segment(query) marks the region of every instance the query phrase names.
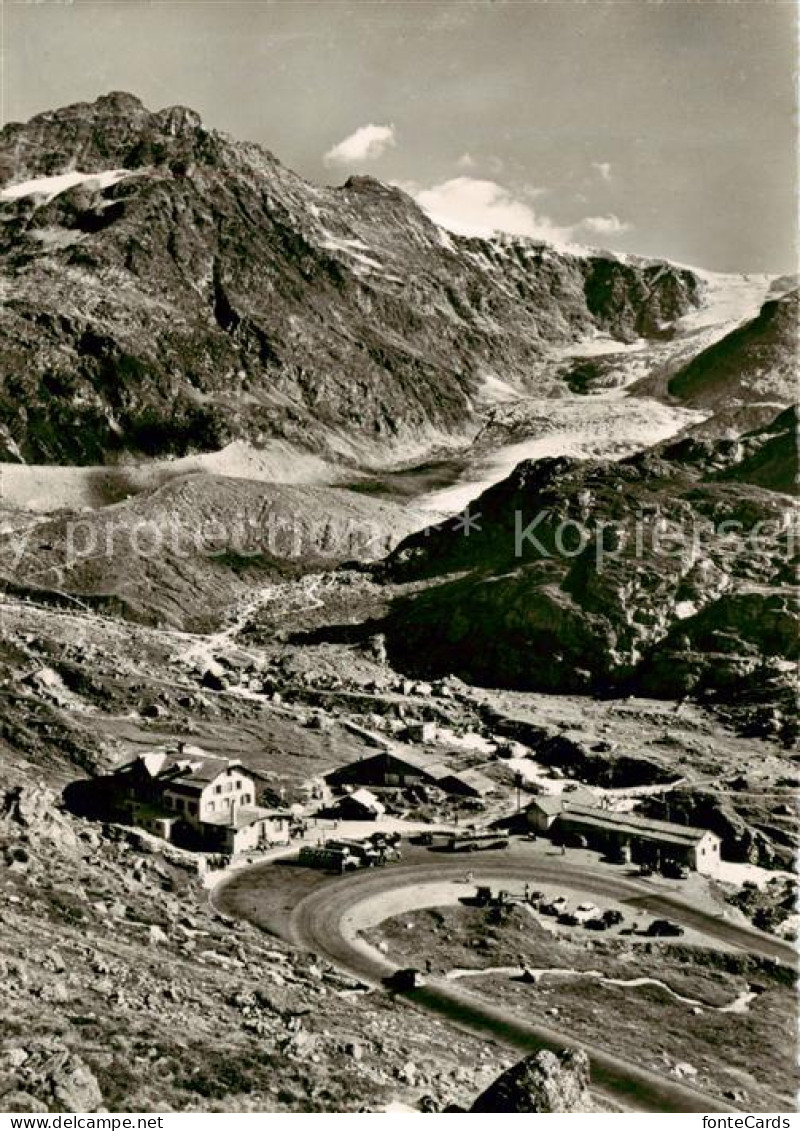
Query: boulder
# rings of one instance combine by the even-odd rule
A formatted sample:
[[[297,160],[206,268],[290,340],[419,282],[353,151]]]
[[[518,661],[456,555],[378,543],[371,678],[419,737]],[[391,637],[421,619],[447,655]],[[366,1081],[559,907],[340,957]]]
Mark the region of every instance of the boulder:
[[[560,1113],[593,1111],[593,1106],[588,1093],[589,1077],[589,1061],[585,1051],[574,1049],[566,1049],[557,1053],[543,1050],[525,1058],[504,1072],[474,1102],[470,1112],[517,1113]]]
[[[78,839],[72,824],[59,810],[56,795],[50,790],[42,786],[17,786],[0,792],[0,840],[25,841],[29,843],[47,841],[60,848],[70,850],[78,847]]]
[[[0,1062],[0,1081],[6,1086],[0,1098],[0,1105],[6,1110],[65,1112],[96,1112],[103,1109],[103,1096],[97,1080],[88,1065],[77,1055],[54,1040],[21,1050],[16,1048]]]

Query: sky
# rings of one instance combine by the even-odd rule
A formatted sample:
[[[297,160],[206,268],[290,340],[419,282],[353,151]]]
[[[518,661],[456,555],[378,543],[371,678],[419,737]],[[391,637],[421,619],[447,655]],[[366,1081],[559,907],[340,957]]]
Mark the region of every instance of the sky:
[[[2,9],[4,63],[0,111],[4,123],[115,90],[134,92],[152,109],[180,103],[199,111],[206,125],[264,145],[302,176],[321,183],[342,183],[350,173],[367,173],[404,187],[440,223],[467,234],[504,231],[667,258],[717,271],[783,273],[797,271],[795,108],[796,8],[794,0],[585,0],[71,0],[5,0]]]

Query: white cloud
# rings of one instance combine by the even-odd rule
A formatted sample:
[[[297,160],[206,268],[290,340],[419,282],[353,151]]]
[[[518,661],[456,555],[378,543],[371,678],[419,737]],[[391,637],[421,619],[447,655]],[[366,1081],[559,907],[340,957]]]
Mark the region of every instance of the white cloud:
[[[588,217],[582,220],[580,226],[586,230],[595,234],[607,236],[612,235],[618,235],[630,230],[632,226],[630,223],[620,220],[615,214],[609,214],[605,216],[596,216]]]
[[[610,162],[593,162],[592,167],[606,183],[610,183],[612,179],[612,167]]]
[[[535,209],[534,200],[545,190],[529,185],[519,186],[513,191],[496,181],[465,176],[461,176],[427,187],[413,181],[395,182],[414,199],[435,223],[455,233],[468,236],[489,237],[497,233],[504,233],[542,240],[567,250],[577,242],[582,243],[590,236],[604,238],[616,237],[632,229],[632,225],[613,214],[589,216],[571,225],[562,225]]]
[[[375,160],[381,157],[386,150],[396,145],[396,133],[394,125],[382,125],[368,124],[357,129],[350,135],[335,145],[324,155],[323,160],[326,165],[342,165]]]
[[[473,236],[490,236],[497,232],[526,236],[554,243],[563,243],[569,239],[572,230],[557,226],[549,217],[537,214],[532,207],[497,182],[466,177],[458,177],[413,193],[417,202],[434,222],[458,234]]]

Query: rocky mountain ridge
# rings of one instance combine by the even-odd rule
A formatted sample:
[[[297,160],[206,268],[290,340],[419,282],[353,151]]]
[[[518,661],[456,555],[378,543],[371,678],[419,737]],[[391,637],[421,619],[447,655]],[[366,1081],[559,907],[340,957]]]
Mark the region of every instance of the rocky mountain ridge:
[[[667,387],[670,395],[693,406],[720,410],[762,402],[787,403],[797,399],[798,312],[800,303],[800,290],[793,289],[764,303],[757,316],[746,321],[696,356],[670,380]]]
[[[117,93],[7,125],[0,135],[0,265],[6,301],[0,314],[0,456],[13,461],[86,464],[216,449],[239,437],[261,445],[278,438],[355,463],[385,458],[411,438],[429,445],[468,426],[482,386],[494,378],[523,388],[551,343],[567,343],[597,331],[627,341],[640,336],[657,337],[700,299],[703,286],[691,270],[607,254],[567,255],[529,239],[486,240],[452,236],[434,225],[408,195],[369,177],[353,177],[335,189],[310,184],[281,165],[269,151],[204,128],[196,114],[182,106],[151,113],[134,96]]]
[[[737,440],[671,442],[615,463],[554,458],[521,463],[509,477],[482,494],[471,508],[475,524],[467,530],[463,516],[409,537],[388,558],[382,574],[393,582],[428,579],[429,588],[398,605],[389,633],[390,651],[400,667],[427,676],[449,672],[488,686],[552,691],[636,693],[678,698],[687,694],[719,694],[728,699],[752,690],[753,679],[788,689],[797,652],[797,615],[791,588],[797,552],[794,507],[782,489],[796,476],[796,412],[788,410],[770,426]]]

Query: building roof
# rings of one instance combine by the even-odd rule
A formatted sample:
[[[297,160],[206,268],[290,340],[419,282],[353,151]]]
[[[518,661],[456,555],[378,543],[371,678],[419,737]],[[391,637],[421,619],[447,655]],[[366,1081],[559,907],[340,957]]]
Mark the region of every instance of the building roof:
[[[556,816],[563,810],[563,800],[560,794],[548,794],[535,797],[526,808],[531,809],[535,809],[547,816]]]
[[[654,841],[684,845],[694,845],[708,835],[720,839],[716,834],[707,829],[651,819],[626,813],[619,813],[593,806],[574,805],[562,810],[559,816],[561,822],[626,834]]]
[[[200,747],[187,746],[178,751],[152,751],[141,754],[131,762],[121,767],[119,772],[130,772],[137,768],[143,768],[151,779],[167,786],[174,787],[186,792],[199,793],[210,783],[229,770],[236,769],[249,776],[239,759],[228,759],[218,756],[206,754]]]
[[[378,759],[384,759],[388,757],[398,762],[408,766],[433,780],[438,780],[454,773],[452,766],[440,759],[410,749],[400,748],[383,750],[340,767],[325,775],[326,780],[334,779],[342,773],[347,772],[358,766],[365,766]]]
[[[365,788],[360,788],[350,793],[345,795],[340,799],[339,804],[348,800],[355,801],[362,806],[382,815],[385,811],[385,807],[375,795]]]
[[[441,779],[442,782],[451,781],[458,781],[482,793],[492,792],[497,788],[496,783],[483,773],[476,769],[465,769],[467,770],[456,771],[450,770],[445,778]]]
[[[399,763],[407,766],[444,788],[444,783],[448,780],[459,781],[482,793],[496,790],[496,783],[476,769],[458,770],[450,763],[440,758],[414,750],[402,747],[391,750],[381,751],[338,768],[325,775],[326,780],[335,780],[340,773],[350,771],[355,767],[368,764],[376,759],[390,758]]]
[[[232,819],[229,810],[220,813],[205,817],[201,823],[222,827],[240,829],[245,828],[261,820],[276,819],[289,820],[291,815],[288,811],[263,808],[256,806],[236,806]]]
[[[438,780],[453,773],[453,767],[444,760],[410,749],[399,749],[389,752],[391,757],[398,761],[418,770],[434,780]]]
[[[590,790],[581,787],[573,791],[567,791],[556,794],[546,794],[535,796],[526,808],[538,810],[547,816],[556,816],[566,809],[585,808],[596,806],[596,797]]]

